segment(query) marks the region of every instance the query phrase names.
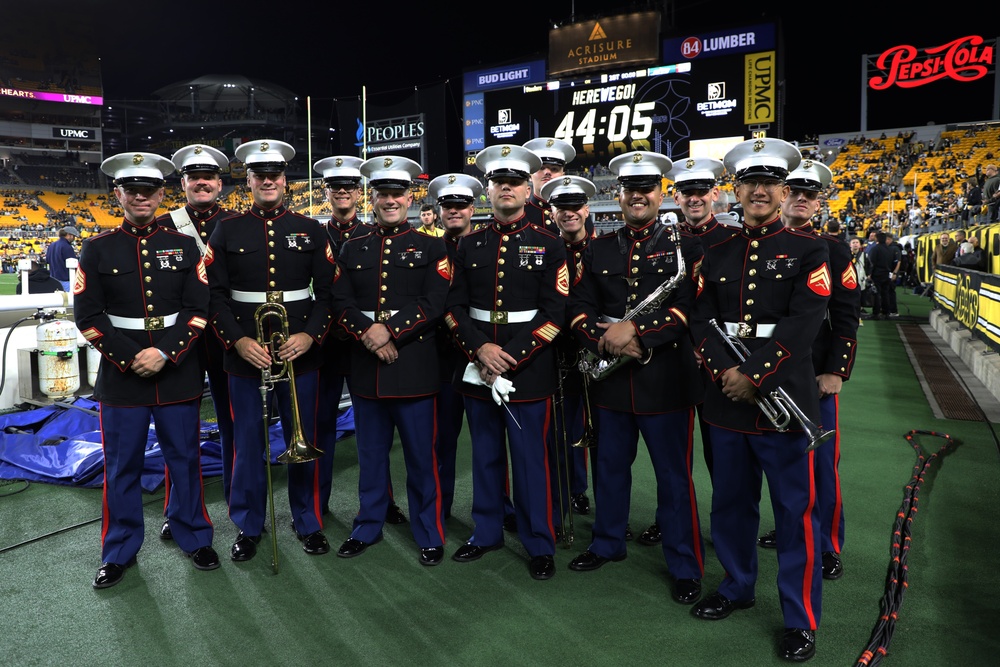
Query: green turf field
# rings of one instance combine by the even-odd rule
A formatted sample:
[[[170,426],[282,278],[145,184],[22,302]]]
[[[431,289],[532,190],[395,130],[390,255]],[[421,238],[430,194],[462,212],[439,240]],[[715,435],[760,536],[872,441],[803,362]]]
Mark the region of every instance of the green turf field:
[[[18,274],[9,274],[5,273],[0,275],[0,295],[11,295],[15,294],[15,289],[18,282]]]

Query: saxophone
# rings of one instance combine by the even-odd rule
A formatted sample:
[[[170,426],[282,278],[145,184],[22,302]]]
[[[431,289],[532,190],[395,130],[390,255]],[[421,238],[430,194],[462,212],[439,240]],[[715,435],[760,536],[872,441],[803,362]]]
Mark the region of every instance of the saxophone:
[[[650,314],[659,309],[666,299],[686,277],[685,261],[681,251],[680,232],[677,223],[670,223],[665,226],[676,249],[677,261],[677,271],[672,277],[668,278],[632,309],[627,310],[621,322],[629,321],[638,316]],[[578,368],[584,375],[585,383],[589,378],[597,381],[602,380],[635,358],[625,355],[607,358],[583,348],[578,363]],[[641,365],[647,365],[652,357],[653,350],[646,350],[644,356],[636,360]]]

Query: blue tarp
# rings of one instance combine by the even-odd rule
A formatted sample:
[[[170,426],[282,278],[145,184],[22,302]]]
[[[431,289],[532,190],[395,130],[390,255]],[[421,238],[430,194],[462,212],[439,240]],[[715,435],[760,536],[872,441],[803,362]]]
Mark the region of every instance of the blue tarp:
[[[30,410],[0,415],[0,479],[19,479],[71,486],[102,487],[104,479],[104,459],[101,444],[99,416],[81,410],[55,406],[49,406]],[[164,483],[164,461],[152,423],[148,431],[142,486],[147,493],[158,489]],[[221,448],[215,423],[202,422],[201,463],[203,476],[217,476],[222,474]],[[272,463],[285,449],[280,422],[270,426]],[[352,433],[354,429],[353,409],[349,407],[339,417],[337,423],[337,440]],[[72,405],[89,410],[99,411],[99,403],[87,398],[76,398]]]

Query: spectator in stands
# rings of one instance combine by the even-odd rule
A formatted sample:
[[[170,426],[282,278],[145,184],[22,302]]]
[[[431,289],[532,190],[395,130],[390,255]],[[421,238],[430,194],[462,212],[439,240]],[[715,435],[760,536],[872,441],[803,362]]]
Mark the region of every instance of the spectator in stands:
[[[981,271],[987,271],[987,259],[985,251],[981,248],[978,236],[971,236],[967,242],[962,245],[963,249],[961,253],[956,255],[953,261],[954,266]]]
[[[949,233],[943,232],[940,237],[940,243],[935,248],[931,258],[931,271],[933,272],[937,265],[950,265],[952,261],[957,253],[958,247],[952,240]]]
[[[998,221],[998,211],[1000,211],[1000,176],[997,172],[997,167],[993,164],[988,164],[984,169],[986,180],[983,186],[983,198],[988,206],[988,222],[990,223]]]
[[[915,201],[908,211],[909,226],[909,230],[915,233],[919,231],[924,219],[923,212],[918,202]]]
[[[975,178],[969,178],[966,184],[966,197],[965,208],[963,212],[963,224],[967,224],[970,220],[978,217],[981,213],[983,202],[983,196],[982,189]]]
[[[41,265],[38,261],[33,260],[30,265],[28,276],[28,294],[34,294],[49,293],[61,291],[66,291],[61,282],[51,277],[48,270]],[[22,294],[21,273],[18,276],[19,281],[15,289],[15,294]]]
[[[69,270],[66,266],[66,259],[77,259],[77,255],[70,238],[79,238],[80,234],[76,227],[67,226],[60,229],[58,233],[59,238],[47,248],[45,257],[51,276],[60,282],[66,292],[70,292]]]
[[[415,231],[429,236],[438,237],[444,236],[444,231],[439,224],[440,217],[434,204],[427,203],[422,205],[420,211],[420,224]]]

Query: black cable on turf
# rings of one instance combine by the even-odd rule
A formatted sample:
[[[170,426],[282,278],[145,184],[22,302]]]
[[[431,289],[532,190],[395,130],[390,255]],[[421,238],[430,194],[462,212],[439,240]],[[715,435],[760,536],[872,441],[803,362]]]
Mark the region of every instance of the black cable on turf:
[[[908,586],[908,568],[906,562],[910,546],[912,522],[918,510],[920,487],[932,463],[938,458],[954,448],[957,444],[949,435],[925,430],[913,430],[904,436],[916,452],[918,458],[910,481],[904,489],[904,497],[893,528],[889,566],[886,578],[885,592],[880,602],[881,614],[873,629],[869,642],[855,663],[855,667],[876,667],[887,653],[902,604],[903,596]],[[917,434],[945,438],[945,444],[935,453],[927,455],[917,439]]]

